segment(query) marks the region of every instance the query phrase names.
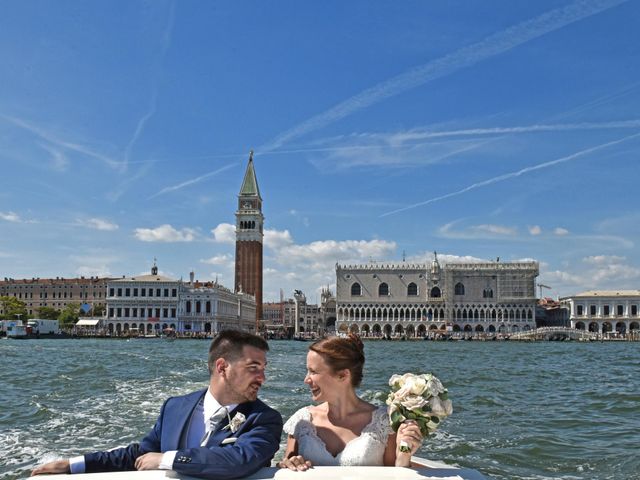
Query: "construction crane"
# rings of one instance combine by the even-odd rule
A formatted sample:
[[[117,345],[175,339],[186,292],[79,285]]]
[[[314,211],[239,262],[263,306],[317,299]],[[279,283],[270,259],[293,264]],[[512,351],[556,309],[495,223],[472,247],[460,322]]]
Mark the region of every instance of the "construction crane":
[[[539,289],[539,298],[542,299],[542,290],[543,288],[547,289],[551,289],[551,287],[550,286],[539,283],[538,282],[537,286]]]

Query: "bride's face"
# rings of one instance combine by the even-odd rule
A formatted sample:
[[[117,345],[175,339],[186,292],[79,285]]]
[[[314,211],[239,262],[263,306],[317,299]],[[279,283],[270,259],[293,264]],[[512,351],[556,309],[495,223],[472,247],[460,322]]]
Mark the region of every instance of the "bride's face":
[[[312,399],[317,402],[327,401],[331,396],[335,396],[337,392],[341,392],[348,380],[343,375],[333,372],[322,356],[314,351],[309,351],[307,357],[307,374],[305,377],[304,382],[310,387]]]

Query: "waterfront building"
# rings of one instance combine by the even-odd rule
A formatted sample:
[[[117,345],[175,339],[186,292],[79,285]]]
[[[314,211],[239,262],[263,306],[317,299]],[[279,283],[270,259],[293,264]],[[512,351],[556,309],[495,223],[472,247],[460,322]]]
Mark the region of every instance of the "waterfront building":
[[[554,300],[548,297],[539,299],[535,314],[536,328],[551,327],[569,327],[569,320],[568,309],[557,300]]]
[[[315,335],[320,336],[335,330],[336,313],[336,300],[329,288],[323,288],[321,292],[321,305],[307,303],[306,295],[301,290],[295,290],[293,299],[280,300],[280,302],[270,302],[263,304],[263,327],[272,335],[290,338],[295,335]]]
[[[469,334],[500,333],[516,332],[535,328],[535,280],[539,272],[538,263],[533,261],[514,262],[456,263],[447,263],[441,266],[435,253],[431,264],[398,264],[372,263],[361,265],[336,265],[336,325],[339,332],[353,331],[364,336],[396,336],[419,337],[450,332],[461,332]]]
[[[106,304],[107,283],[111,278],[88,277],[82,276],[78,278],[64,278],[60,277],[52,278],[15,279],[5,277],[0,283],[0,296],[12,296],[25,303],[28,316],[37,315],[39,307],[48,307],[60,310],[65,308],[68,304],[73,303],[81,305],[88,305],[87,310],[102,307]],[[0,314],[4,314],[1,303],[0,305]]]
[[[157,334],[168,329],[184,334],[207,334],[217,332],[223,329],[235,329],[253,331],[255,324],[255,301],[253,296],[241,293],[237,294],[215,282],[211,283],[202,283],[194,281],[194,273],[190,273],[190,282],[185,282],[159,275],[155,262],[150,274],[114,280],[108,283],[107,314],[105,329],[111,335],[132,334]]]
[[[595,290],[581,293],[571,296],[560,298],[561,303],[569,310],[569,319],[571,328],[603,334],[615,333],[621,335],[625,335],[629,332],[640,330],[640,290]]]
[[[262,213],[262,202],[253,163],[253,151],[251,151],[245,174],[238,198],[238,208],[236,212],[236,235],[234,292],[239,293],[243,292],[254,296],[256,304],[256,314],[254,322],[254,330],[258,330],[262,314],[263,270],[263,231],[264,217]]]

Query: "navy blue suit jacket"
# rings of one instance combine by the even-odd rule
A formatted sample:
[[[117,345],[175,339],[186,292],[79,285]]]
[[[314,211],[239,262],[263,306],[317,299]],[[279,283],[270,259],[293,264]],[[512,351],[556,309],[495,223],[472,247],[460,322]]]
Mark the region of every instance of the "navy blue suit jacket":
[[[149,452],[162,452],[178,450],[172,469],[179,473],[202,478],[213,478],[222,480],[242,477],[250,475],[263,467],[270,465],[270,461],[278,449],[283,425],[280,413],[258,400],[240,404],[229,414],[232,419],[237,412],[244,413],[246,420],[235,433],[224,427],[228,424],[228,418],[221,422],[204,447],[180,449],[178,444],[188,426],[193,411],[206,392],[206,389],[183,396],[169,398],[163,405],[158,419],[152,430],[138,443],[106,452],[98,452],[84,455],[86,473],[125,470],[135,470],[134,464],[137,457]],[[223,440],[234,436],[238,440],[222,445]]]

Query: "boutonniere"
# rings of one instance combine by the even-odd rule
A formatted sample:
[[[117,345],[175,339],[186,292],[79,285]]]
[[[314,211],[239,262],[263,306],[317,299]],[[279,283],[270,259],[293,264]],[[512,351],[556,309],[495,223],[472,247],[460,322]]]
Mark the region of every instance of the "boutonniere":
[[[231,433],[235,433],[246,420],[246,419],[245,415],[240,412],[237,412],[234,416],[234,417],[230,419],[228,425],[224,428],[226,429],[230,429]]]

